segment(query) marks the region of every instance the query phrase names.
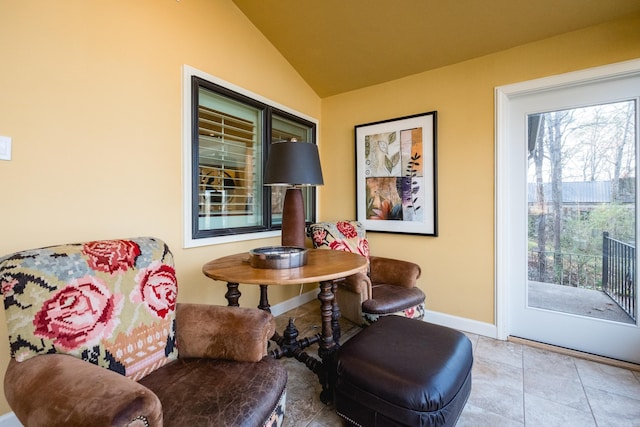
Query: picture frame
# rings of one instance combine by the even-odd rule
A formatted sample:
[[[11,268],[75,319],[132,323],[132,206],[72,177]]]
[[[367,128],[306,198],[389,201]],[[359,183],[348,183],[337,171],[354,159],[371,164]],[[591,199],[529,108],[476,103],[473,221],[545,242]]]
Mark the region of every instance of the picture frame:
[[[359,125],[355,125],[356,163],[356,205],[357,219],[368,232],[385,232],[437,236],[437,159],[436,155],[437,139],[437,110],[414,115]]]

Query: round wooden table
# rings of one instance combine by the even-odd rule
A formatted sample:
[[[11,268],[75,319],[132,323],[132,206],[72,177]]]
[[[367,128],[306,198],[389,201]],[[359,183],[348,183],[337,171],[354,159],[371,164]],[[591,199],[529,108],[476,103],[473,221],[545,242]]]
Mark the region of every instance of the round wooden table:
[[[339,308],[335,298],[337,282],[346,277],[359,272],[367,273],[367,261],[362,255],[340,251],[309,249],[306,265],[297,268],[277,269],[254,268],[249,263],[249,253],[240,253],[216,259],[205,264],[202,270],[205,275],[215,280],[227,282],[227,291],[225,295],[229,306],[239,306],[240,291],[239,284],[261,285],[259,308],[270,312],[267,294],[267,286],[312,283],[320,283],[319,299],[321,304],[322,332],[314,336],[298,340],[298,333],[292,319],[281,337],[277,332],[272,339],[279,345],[279,349],[269,352],[274,357],[295,357],[317,374],[323,387],[321,398],[325,403],[331,401],[333,390],[332,374],[335,370],[335,360],[333,356],[339,344],[340,331],[339,324]],[[318,341],[320,362],[301,350]]]
[[[366,272],[367,266],[366,259],[360,255],[347,252],[329,250],[309,249],[307,264],[301,267],[286,269],[265,269],[251,267],[249,263],[249,253],[240,253],[212,260],[203,266],[203,273],[210,278],[217,280],[247,284],[282,285],[319,282],[342,278],[360,272]]]

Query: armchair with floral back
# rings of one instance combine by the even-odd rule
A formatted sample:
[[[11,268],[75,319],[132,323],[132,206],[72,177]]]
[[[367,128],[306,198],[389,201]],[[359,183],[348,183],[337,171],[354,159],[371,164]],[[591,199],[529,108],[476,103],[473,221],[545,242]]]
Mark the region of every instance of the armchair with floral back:
[[[421,289],[417,287],[417,280],[421,274],[421,269],[417,264],[407,261],[370,255],[369,246],[364,227],[357,221],[321,222],[309,225],[306,233],[311,238],[314,248],[346,251],[360,254],[369,260],[369,274],[359,273],[348,277],[340,283],[336,297],[343,317],[359,325],[367,325],[373,323],[381,316],[392,314],[415,319],[422,319],[425,311],[425,296]]]
[[[8,328],[11,357],[4,379],[4,390],[9,405],[24,426],[221,426],[280,426],[283,422],[287,372],[278,362],[266,356],[267,342],[275,329],[275,319],[265,311],[249,308],[215,306],[200,304],[177,303],[177,283],[172,254],[165,243],[156,238],[143,237],[130,239],[108,240],[62,245],[23,251],[0,258],[0,279]]]

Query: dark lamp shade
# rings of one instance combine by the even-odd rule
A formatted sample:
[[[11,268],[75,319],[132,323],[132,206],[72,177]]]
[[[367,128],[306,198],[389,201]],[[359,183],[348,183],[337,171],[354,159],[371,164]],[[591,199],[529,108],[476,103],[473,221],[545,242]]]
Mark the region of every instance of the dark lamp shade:
[[[318,149],[315,144],[302,142],[280,142],[271,144],[264,175],[264,185],[312,186],[315,185],[323,185],[323,179],[319,157]]]

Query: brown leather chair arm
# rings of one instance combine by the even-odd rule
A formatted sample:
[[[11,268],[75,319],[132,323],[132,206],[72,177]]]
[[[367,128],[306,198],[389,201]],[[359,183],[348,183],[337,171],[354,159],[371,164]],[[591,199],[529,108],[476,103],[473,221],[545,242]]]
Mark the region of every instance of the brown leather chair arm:
[[[176,323],[178,352],[180,358],[208,358],[252,362],[260,361],[267,353],[267,342],[276,330],[274,317],[268,312],[253,308],[217,306],[212,305],[179,303],[176,310]]]
[[[416,286],[416,282],[421,274],[421,268],[416,264],[411,262],[400,260],[380,257],[370,256],[370,275],[371,281],[374,285],[381,283],[395,285],[410,288]]]
[[[11,359],[5,375],[4,388],[8,403],[22,424],[26,426],[130,426],[162,426],[162,409],[160,401],[154,393],[140,384],[119,374],[69,355],[57,354],[38,355],[21,363]]]
[[[340,287],[356,294],[360,294],[363,301],[371,298],[371,281],[367,275],[363,273],[357,273],[347,277],[343,280],[338,283]]]

